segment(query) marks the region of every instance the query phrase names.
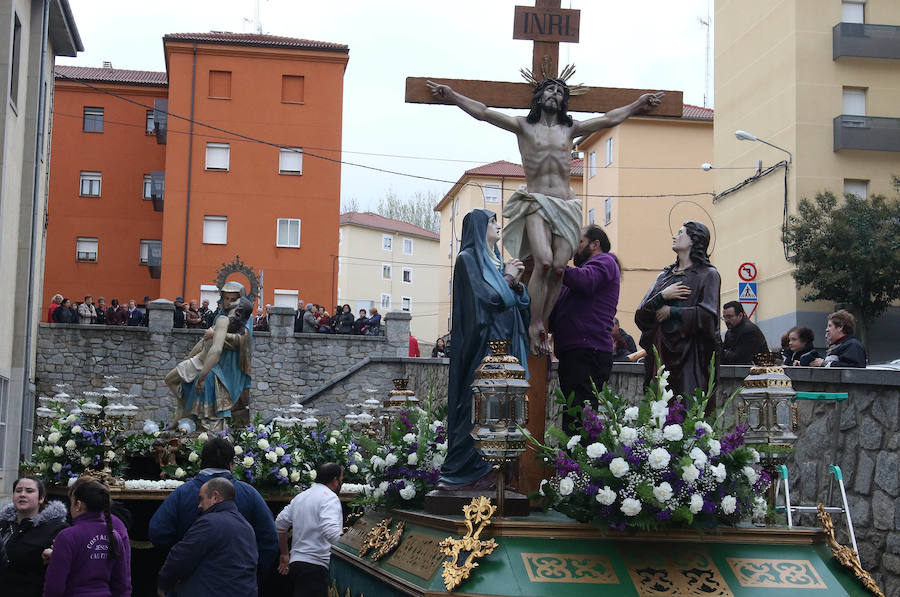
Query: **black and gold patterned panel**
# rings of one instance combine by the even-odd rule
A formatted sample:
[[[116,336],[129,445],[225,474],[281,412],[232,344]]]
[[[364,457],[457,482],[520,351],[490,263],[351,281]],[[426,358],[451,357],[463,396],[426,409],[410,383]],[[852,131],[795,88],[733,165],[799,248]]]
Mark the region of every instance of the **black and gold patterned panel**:
[[[587,583],[604,584],[621,584],[614,571],[609,557],[604,555],[575,554],[531,553],[521,553],[523,563],[530,582],[559,582],[579,584]]]
[[[725,558],[741,586],[757,588],[806,589],[827,589],[826,585],[809,560],[796,560],[753,558]]]
[[[620,546],[619,552],[640,597],[680,597],[693,596],[716,597],[733,597],[733,593],[705,548],[693,545],[682,545],[675,547],[656,544],[651,550],[644,546]]]

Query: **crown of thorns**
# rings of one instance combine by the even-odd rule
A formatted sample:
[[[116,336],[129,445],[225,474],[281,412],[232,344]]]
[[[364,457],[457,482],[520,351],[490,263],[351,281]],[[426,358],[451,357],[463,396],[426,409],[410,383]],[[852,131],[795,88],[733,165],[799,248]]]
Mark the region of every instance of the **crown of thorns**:
[[[540,83],[545,80],[551,78],[561,80],[566,83],[569,89],[569,95],[574,96],[586,93],[590,89],[582,84],[569,85],[568,80],[575,74],[575,64],[570,64],[565,66],[557,77],[552,77],[550,73],[551,60],[545,56],[541,64],[541,72],[539,77],[530,69],[524,68],[520,69],[520,73],[523,77],[532,87],[537,88]]]

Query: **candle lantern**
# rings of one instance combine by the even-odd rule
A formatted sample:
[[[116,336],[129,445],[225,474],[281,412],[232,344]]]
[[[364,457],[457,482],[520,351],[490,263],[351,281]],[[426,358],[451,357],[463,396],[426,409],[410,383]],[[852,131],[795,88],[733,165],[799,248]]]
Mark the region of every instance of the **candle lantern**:
[[[388,395],[382,402],[383,410],[382,420],[384,437],[389,437],[391,423],[399,418],[403,411],[413,407],[418,407],[418,400],[415,395],[414,391],[408,388],[409,378],[396,378],[391,381],[394,385],[394,389],[390,390]]]

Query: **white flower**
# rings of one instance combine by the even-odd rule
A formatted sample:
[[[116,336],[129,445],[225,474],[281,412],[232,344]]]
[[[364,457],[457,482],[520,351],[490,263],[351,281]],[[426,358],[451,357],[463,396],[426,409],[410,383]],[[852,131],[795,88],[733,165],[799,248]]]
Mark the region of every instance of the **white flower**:
[[[754,498],[752,516],[756,518],[761,518],[766,516],[768,512],[768,507],[766,502],[761,496],[757,496]]]
[[[660,378],[660,384],[662,388],[668,388],[668,380],[670,375],[670,371],[669,371],[663,367],[661,373],[659,374]]]
[[[197,453],[192,451],[189,455],[188,460],[192,463],[197,461],[199,457]]]
[[[406,484],[404,488],[400,489],[399,493],[401,497],[405,500],[409,500],[416,496],[416,490],[414,485],[410,484]]]
[[[445,460],[445,456],[437,452],[432,459],[432,465],[436,468],[440,468],[444,464]]]
[[[359,471],[359,467],[355,464],[351,464],[348,468],[349,472],[353,473],[354,474],[358,472]]]
[[[336,438],[341,436],[341,432],[338,430],[332,430],[331,432],[331,436]]]
[[[377,471],[385,467],[385,460],[378,456],[375,455],[371,457],[370,461],[373,471]]]
[[[51,468],[54,473],[58,473],[61,471],[62,467],[61,463],[57,462],[56,462],[54,463],[53,463]]]
[[[616,497],[616,493],[608,486],[604,486],[603,489],[599,490],[595,497],[597,502],[603,505],[611,505],[615,501]]]
[[[330,437],[328,440],[328,444],[332,445],[336,445],[337,441],[337,438],[333,437]]]
[[[374,499],[378,499],[383,496],[385,492],[379,488],[376,488],[372,493],[372,497],[376,498]]]
[[[721,451],[721,445],[720,441],[713,439],[709,439],[708,443],[710,454],[711,456],[716,457],[720,455]]]
[[[633,422],[638,418],[639,414],[639,409],[636,405],[628,408],[624,411],[624,415],[623,417],[626,422]]]
[[[648,462],[651,468],[655,470],[660,470],[666,468],[669,464],[671,457],[667,450],[661,447],[657,447],[651,451],[648,457]]]
[[[71,414],[66,417],[65,421],[70,424],[74,423],[77,419],[77,417],[73,414]]]
[[[278,440],[281,436],[280,432],[276,430],[271,433],[270,436],[272,438]]]
[[[257,445],[259,449],[263,450],[267,450],[269,447],[269,443],[266,439],[262,438],[257,441]]]
[[[573,492],[574,488],[574,480],[568,476],[560,480],[559,487],[559,491],[560,495],[565,496],[569,495]]]
[[[362,455],[358,452],[353,453],[353,458],[357,463],[361,463],[364,459]]]
[[[703,506],[703,500],[700,494],[695,493],[691,495],[689,508],[691,513],[695,514],[699,513]]]
[[[544,485],[548,483],[548,479],[543,479],[540,484],[539,489],[539,493],[541,496],[545,496],[544,489]]]
[[[448,449],[448,443],[449,442],[445,441],[442,443],[440,443],[436,445],[437,449],[441,452],[446,453]]]
[[[198,435],[197,440],[203,443],[204,443],[208,441],[208,435],[206,432],[202,432]]]
[[[667,389],[663,389],[661,399],[666,402],[668,403],[674,397],[674,393],[671,389],[665,388]]]
[[[47,440],[46,439],[43,435],[39,435],[36,439],[36,443],[42,443]]]
[[[52,449],[53,454],[56,456],[61,456],[64,452],[63,448],[62,448],[58,446],[54,446]]]
[[[40,462],[38,465],[39,470],[43,472],[46,471],[47,467],[47,463],[45,462]],[[87,460],[90,461],[90,459]]]
[[[409,453],[407,460],[407,464],[411,466],[415,466],[418,462],[418,457],[417,453],[411,453],[410,455]]]
[[[760,455],[758,451],[752,448],[751,447],[750,451],[753,458],[753,463],[759,463],[760,461]]]
[[[279,446],[275,448],[275,452],[278,457],[284,456],[285,452],[284,448],[280,446]]]
[[[87,456],[82,456],[80,460],[81,464],[84,466],[88,466],[91,462],[91,458]]]
[[[261,432],[266,430],[266,426],[262,424],[259,424],[257,428],[257,430]]]
[[[412,444],[416,442],[416,435],[412,433],[407,433],[402,438],[404,442],[408,444]]]
[[[694,461],[695,466],[698,468],[702,468],[707,461],[707,456],[700,447],[694,447],[689,454],[690,458]]]
[[[243,452],[243,450],[241,446],[239,445],[235,445],[234,447],[234,451],[235,455],[241,455]]]
[[[109,460],[115,460],[117,457],[116,451],[110,450],[108,451],[107,451],[106,455]]]
[[[713,429],[709,424],[704,421],[697,421],[694,426],[695,430],[702,428],[705,430],[706,434],[713,434]]]
[[[180,478],[184,477],[186,474],[184,470],[181,467],[177,467],[174,473],[175,477]]]
[[[567,448],[568,450],[572,450],[575,446],[579,444],[581,440],[581,436],[579,435],[575,435],[571,437],[567,443]]]
[[[607,451],[607,449],[605,445],[599,442],[595,442],[587,446],[587,449],[586,449],[588,457],[594,459],[602,457]]]
[[[270,462],[274,463],[276,462],[278,458],[274,451],[268,451],[270,452],[266,452],[265,457]]]
[[[672,498],[673,494],[673,490],[671,486],[668,482],[663,482],[659,485],[654,487],[653,492],[654,497],[661,502],[665,502]]]
[[[758,474],[754,468],[750,466],[744,466],[742,471],[748,480],[751,485],[755,484],[758,478]]]
[[[384,461],[386,465],[390,467],[394,465],[398,462],[398,458],[395,454],[391,453],[385,457]]]
[[[82,431],[82,427],[79,425],[75,425],[71,428],[71,432],[74,434],[81,433]]]
[[[729,515],[735,512],[737,503],[735,497],[731,495],[726,495],[722,500],[721,507],[724,514]]]
[[[300,473],[295,470],[290,473],[290,481],[293,483],[297,483],[300,479]]]
[[[711,468],[716,480],[720,484],[724,482],[727,476],[727,472],[725,467],[723,463],[719,463],[719,464]]]
[[[612,460],[609,465],[610,472],[612,473],[614,477],[619,478],[623,476],[628,472],[630,468],[627,462],[621,457],[617,457]]]
[[[666,440],[671,442],[674,441],[679,441],[683,439],[683,431],[681,426],[676,424],[665,426],[663,430],[663,435]]]
[[[619,439],[623,445],[630,446],[636,441],[638,436],[636,428],[626,426],[621,428],[619,434]]]
[[[378,489],[382,491],[382,493],[386,491],[389,485],[388,481],[383,481],[378,485]]]
[[[317,475],[317,471],[315,470],[311,470],[307,473],[309,477],[309,478],[314,481],[316,479]]]
[[[248,468],[253,466],[254,464],[254,460],[251,456],[247,456],[243,458],[242,463],[243,467]]]
[[[75,448],[76,444],[74,440],[71,439],[67,441],[65,445],[65,449],[71,450]]]
[[[636,516],[641,510],[642,505],[640,501],[636,499],[630,498],[625,498],[622,502],[620,509],[626,516]]]
[[[692,464],[683,468],[682,479],[688,483],[692,483],[698,479],[699,475],[699,470]]]
[[[662,426],[668,414],[668,402],[665,400],[651,401],[651,417],[658,421],[658,425]]]
[[[49,443],[54,444],[55,444],[60,440],[61,436],[62,435],[58,432],[54,431],[48,435],[48,439]]]

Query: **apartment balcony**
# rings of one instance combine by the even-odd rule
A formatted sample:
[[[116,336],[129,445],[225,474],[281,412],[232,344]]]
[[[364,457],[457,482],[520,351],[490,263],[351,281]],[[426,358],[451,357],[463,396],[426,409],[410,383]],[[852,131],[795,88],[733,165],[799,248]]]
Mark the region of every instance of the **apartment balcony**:
[[[861,116],[841,115],[834,118],[834,151],[847,150],[864,150],[900,152],[900,118],[892,118]]]
[[[165,171],[151,171],[151,197],[154,211],[161,212],[164,210],[164,195]]]
[[[839,23],[833,27],[833,59],[837,60],[840,56],[846,56],[891,59],[900,59],[900,26],[856,23]]]
[[[158,144],[166,144],[167,136],[168,104],[168,99],[154,99],[154,112],[153,119],[155,132]]]
[[[148,247],[148,261],[147,259],[148,270],[152,279],[161,279],[161,259],[162,247],[161,242],[151,242]]]

